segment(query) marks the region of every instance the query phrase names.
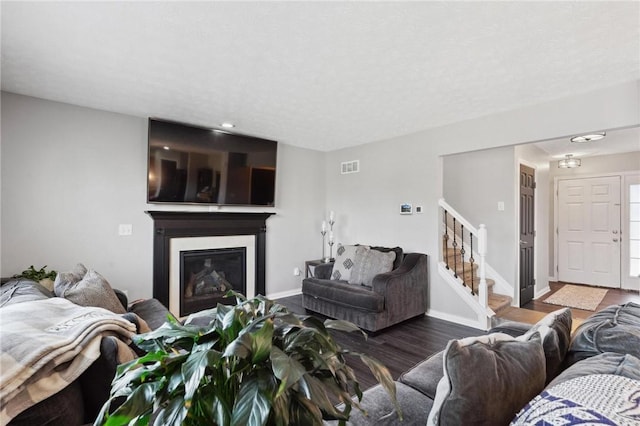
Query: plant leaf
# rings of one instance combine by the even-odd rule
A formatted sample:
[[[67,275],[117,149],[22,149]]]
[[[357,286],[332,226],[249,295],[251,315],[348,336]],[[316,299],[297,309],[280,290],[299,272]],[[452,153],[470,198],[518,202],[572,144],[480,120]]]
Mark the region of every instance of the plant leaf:
[[[162,386],[162,382],[150,382],[148,383],[143,383],[136,387],[131,394],[123,404],[115,410],[112,416],[116,417],[124,416],[130,419],[135,418],[142,415],[151,413],[153,409],[156,394]],[[112,417],[108,416],[107,420]],[[108,421],[107,424],[111,424]]]
[[[299,382],[301,389],[303,389],[306,397],[324,413],[326,413],[333,418],[342,418],[342,413],[335,408],[328,396],[327,391],[328,390],[320,380],[307,373],[302,376]]]
[[[185,400],[187,401],[191,400],[201,381],[205,373],[206,368],[210,365],[215,365],[220,358],[220,354],[216,351],[210,350],[211,344],[209,343],[200,347],[192,352],[184,363],[181,368],[182,378],[185,388]]]
[[[273,319],[269,318],[263,321],[262,326],[258,331],[252,334],[251,344],[252,358],[252,363],[257,364],[261,363],[269,357],[271,353],[272,341],[274,330],[274,324]]]
[[[252,336],[248,333],[243,333],[235,339],[226,347],[222,357],[231,357],[235,356],[241,359],[247,359],[249,356],[251,351],[252,343],[251,344]]]
[[[270,355],[272,371],[275,377],[279,379],[281,383],[275,398],[280,398],[281,394],[297,382],[305,374],[306,370],[297,360],[290,357],[276,346],[272,346]]]
[[[332,329],[347,332],[359,332],[366,338],[368,337],[366,333],[357,326],[349,321],[339,320],[334,320],[328,319],[324,321],[324,326],[328,329]]]
[[[311,426],[322,425],[322,414],[319,408],[311,401],[300,394],[295,394],[296,398],[291,401],[290,410],[290,421],[292,425],[300,425]]]
[[[188,413],[187,403],[183,400],[179,398],[174,398],[169,400],[168,406],[163,407],[159,410],[153,424],[156,424],[165,426],[174,425],[178,426],[182,424]]]
[[[265,424],[269,417],[271,406],[270,402],[261,388],[261,381],[255,376],[247,376],[243,381],[240,387],[236,401],[234,405],[231,421],[231,426],[261,426]]]
[[[397,400],[396,389],[395,383],[388,369],[384,365],[374,358],[371,357],[364,354],[357,354],[360,358],[370,370],[378,381],[388,393],[397,411],[399,419],[402,419],[402,411]]]

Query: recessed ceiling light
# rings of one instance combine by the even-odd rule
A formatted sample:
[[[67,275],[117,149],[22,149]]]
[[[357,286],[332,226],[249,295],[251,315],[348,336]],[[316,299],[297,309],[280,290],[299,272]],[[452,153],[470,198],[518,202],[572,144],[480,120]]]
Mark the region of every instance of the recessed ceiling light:
[[[570,141],[576,143],[581,143],[595,141],[602,139],[606,136],[606,132],[600,132],[596,133],[590,134],[585,135],[577,136],[571,138]]]
[[[221,122],[221,127],[226,128],[233,128],[236,126],[232,123],[226,122],[222,123]]]
[[[163,146],[163,149],[166,150],[170,150],[170,147],[168,146]]]

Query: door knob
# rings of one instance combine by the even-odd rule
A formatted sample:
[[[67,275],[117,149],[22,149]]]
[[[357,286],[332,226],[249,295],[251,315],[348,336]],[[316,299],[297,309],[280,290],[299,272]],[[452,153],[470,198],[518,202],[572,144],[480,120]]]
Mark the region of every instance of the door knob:
[[[619,232],[616,230],[611,231],[614,233],[612,234],[616,234]]]

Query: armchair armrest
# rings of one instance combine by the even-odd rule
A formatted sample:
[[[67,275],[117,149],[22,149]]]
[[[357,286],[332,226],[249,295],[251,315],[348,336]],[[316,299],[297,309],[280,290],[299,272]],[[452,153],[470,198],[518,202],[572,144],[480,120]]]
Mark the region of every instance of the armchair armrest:
[[[428,266],[428,255],[417,253],[410,253],[405,255],[403,262],[398,268],[390,272],[376,275],[373,280],[372,285],[372,290],[384,296],[385,300],[385,310],[396,313],[400,315],[404,312],[426,312],[427,304]]]

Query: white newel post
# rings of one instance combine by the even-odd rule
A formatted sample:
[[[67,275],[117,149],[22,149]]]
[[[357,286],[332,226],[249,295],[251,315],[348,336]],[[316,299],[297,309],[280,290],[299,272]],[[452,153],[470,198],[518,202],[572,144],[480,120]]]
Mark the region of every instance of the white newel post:
[[[480,280],[478,294],[481,305],[485,308],[488,306],[488,289],[486,279],[486,275],[485,266],[487,250],[487,232],[485,224],[480,224],[478,231],[478,243],[479,241],[478,253],[480,258],[479,261],[479,276]]]

